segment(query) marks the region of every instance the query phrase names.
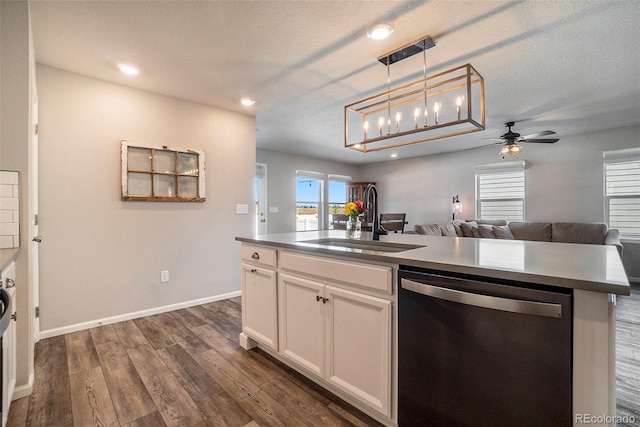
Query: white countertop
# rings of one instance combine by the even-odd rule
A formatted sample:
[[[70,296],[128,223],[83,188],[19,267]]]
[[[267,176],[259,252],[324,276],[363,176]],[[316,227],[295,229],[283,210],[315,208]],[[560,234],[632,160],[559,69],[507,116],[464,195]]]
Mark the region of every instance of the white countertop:
[[[240,242],[262,244],[316,254],[338,255],[350,258],[376,261],[466,274],[569,288],[625,295],[630,293],[629,283],[617,250],[614,246],[540,242],[512,240],[430,236],[407,234],[392,234],[381,237],[380,241],[420,245],[424,247],[398,252],[386,252],[330,246],[304,242],[317,239],[346,239],[345,230],[299,232],[253,236],[235,237]],[[362,232],[361,240],[371,241],[372,233]]]

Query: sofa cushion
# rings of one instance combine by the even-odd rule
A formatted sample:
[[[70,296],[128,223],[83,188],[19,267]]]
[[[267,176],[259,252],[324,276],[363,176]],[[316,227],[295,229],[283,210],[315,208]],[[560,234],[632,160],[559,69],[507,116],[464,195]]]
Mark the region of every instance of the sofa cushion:
[[[441,236],[442,234],[440,229],[437,224],[418,224],[414,226],[414,230],[415,230],[417,234],[426,235]]]
[[[555,242],[593,244],[604,244],[608,229],[607,225],[603,223],[560,223],[552,223],[552,241]]]
[[[480,235],[478,229],[478,225],[475,221],[472,221],[468,222],[464,222],[460,224],[461,229],[464,237],[480,237]]]
[[[497,237],[494,233],[493,228],[494,226],[487,224],[478,224],[478,231],[481,237],[484,238],[490,238],[494,239]]]
[[[508,225],[512,234],[516,240],[541,241],[551,241],[552,233],[552,224],[544,222],[510,222]]]
[[[483,224],[493,225],[498,226],[503,226],[507,225],[507,221],[502,219],[498,220],[479,219],[475,219],[471,221],[475,221],[478,225]]]
[[[444,223],[438,224],[439,227],[441,231],[441,235],[444,236],[456,237],[458,234],[456,230],[455,225],[453,222],[446,222]],[[459,224],[458,227],[459,229]]]
[[[503,226],[492,226],[495,237],[499,239],[503,239],[514,240],[514,237],[509,227],[510,226],[505,225]]]

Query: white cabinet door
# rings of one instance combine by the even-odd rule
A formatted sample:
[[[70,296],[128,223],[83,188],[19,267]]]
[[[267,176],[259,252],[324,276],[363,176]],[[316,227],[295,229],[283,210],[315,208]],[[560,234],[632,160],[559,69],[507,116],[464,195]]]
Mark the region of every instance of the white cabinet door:
[[[276,271],[262,268],[243,263],[241,266],[242,270],[242,316],[243,332],[252,338],[277,351],[278,335],[277,310],[277,292]]]
[[[390,301],[326,285],[325,291],[326,301],[326,370],[325,377],[329,382],[387,416],[390,416],[391,398],[391,356],[392,348],[391,331],[392,317]]]
[[[324,295],[324,285],[321,283],[285,274],[279,274],[280,353],[310,372],[321,377],[324,377],[324,314],[325,310]]]

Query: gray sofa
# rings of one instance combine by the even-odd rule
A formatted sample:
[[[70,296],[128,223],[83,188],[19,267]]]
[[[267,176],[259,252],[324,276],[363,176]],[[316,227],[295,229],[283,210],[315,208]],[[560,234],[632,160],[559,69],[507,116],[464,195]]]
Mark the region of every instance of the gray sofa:
[[[487,238],[555,242],[589,244],[614,245],[622,257],[622,246],[617,229],[611,229],[604,223],[550,222],[509,222],[502,220],[475,220],[462,221],[457,220],[438,223],[414,225],[414,234],[460,237]]]

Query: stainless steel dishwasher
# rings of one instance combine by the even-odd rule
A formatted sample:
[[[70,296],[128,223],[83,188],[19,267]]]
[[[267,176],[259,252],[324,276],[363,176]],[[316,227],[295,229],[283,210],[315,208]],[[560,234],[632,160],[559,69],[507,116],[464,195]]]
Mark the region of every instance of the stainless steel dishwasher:
[[[421,426],[572,426],[572,293],[570,289],[542,286],[402,267],[400,273],[398,339],[398,421],[400,427]]]

